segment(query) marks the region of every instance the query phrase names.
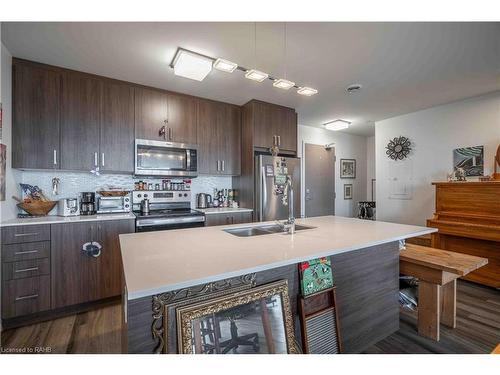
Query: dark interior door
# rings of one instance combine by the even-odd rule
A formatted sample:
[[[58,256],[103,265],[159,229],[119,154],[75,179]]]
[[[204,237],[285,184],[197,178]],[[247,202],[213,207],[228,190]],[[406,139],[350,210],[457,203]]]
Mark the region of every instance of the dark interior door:
[[[325,146],[306,143],[304,152],[305,164],[305,216],[308,217],[331,215],[335,214],[335,148],[325,148]]]

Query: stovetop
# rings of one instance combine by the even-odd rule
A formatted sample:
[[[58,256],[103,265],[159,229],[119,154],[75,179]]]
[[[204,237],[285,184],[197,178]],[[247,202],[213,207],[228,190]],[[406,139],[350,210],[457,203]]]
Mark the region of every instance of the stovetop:
[[[140,211],[133,211],[134,215],[138,218],[160,218],[158,217],[165,218],[173,217],[196,216],[201,216],[205,215],[202,212],[190,209],[152,209],[148,214],[144,214]]]

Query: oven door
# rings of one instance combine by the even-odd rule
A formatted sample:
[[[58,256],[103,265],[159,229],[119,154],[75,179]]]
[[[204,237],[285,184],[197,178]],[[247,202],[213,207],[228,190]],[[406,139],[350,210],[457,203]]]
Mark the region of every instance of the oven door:
[[[205,216],[196,216],[194,217],[188,217],[180,219],[179,218],[173,219],[160,219],[162,218],[154,219],[136,219],[136,232],[143,232],[156,231],[188,228],[201,227],[205,226]]]
[[[135,175],[152,176],[168,176],[193,177],[197,177],[197,146],[180,143],[166,142],[136,139],[135,144]]]

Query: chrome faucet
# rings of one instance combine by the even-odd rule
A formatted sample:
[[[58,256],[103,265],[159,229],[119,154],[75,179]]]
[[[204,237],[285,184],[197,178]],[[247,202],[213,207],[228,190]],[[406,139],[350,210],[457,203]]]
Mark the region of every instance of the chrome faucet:
[[[285,190],[282,197],[282,202],[284,206],[288,205],[288,220],[282,223],[284,231],[290,234],[295,234],[295,228],[294,205],[294,193],[292,181],[291,176],[287,174],[285,186]]]

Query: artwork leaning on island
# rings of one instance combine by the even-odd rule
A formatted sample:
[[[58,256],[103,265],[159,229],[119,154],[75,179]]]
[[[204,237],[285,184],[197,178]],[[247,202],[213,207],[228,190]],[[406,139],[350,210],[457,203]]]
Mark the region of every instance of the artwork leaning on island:
[[[177,308],[177,333],[179,353],[188,354],[276,354],[297,353],[298,349],[295,343],[294,328],[288,292],[288,280],[282,280],[243,291],[232,293],[228,295],[183,307]]]
[[[466,177],[483,176],[484,174],[484,146],[476,146],[472,147],[457,148],[453,150],[453,166],[455,171],[458,168],[462,168],[465,172]]]

